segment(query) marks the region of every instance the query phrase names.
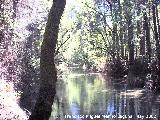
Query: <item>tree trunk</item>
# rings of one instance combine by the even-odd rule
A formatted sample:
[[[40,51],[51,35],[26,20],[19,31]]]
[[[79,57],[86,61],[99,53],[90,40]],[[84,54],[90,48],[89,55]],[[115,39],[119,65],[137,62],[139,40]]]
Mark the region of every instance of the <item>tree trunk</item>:
[[[118,0],[118,4],[119,10],[118,8],[119,12],[120,24],[120,28],[119,32],[120,30],[119,34],[120,48],[120,55],[124,60],[124,37],[123,39],[124,31],[124,27],[122,23],[122,17],[123,19],[122,14],[122,7],[120,1],[121,0]]]
[[[144,56],[145,55],[145,30],[143,29],[143,36],[141,36],[141,38],[140,38],[140,55]],[[143,27],[144,28],[144,27]]]
[[[129,55],[129,64],[132,65],[133,65],[134,59],[134,49],[133,36],[133,26],[132,21],[130,18],[128,21],[128,41]]]
[[[134,81],[133,80],[134,75],[133,74],[134,60],[134,50],[133,35],[133,29],[132,16],[130,15],[129,14],[130,18],[129,16],[127,21],[128,29],[128,42],[129,56],[129,64],[128,75],[128,79],[127,83],[128,81],[128,86],[132,86]]]
[[[113,28],[112,37],[113,44],[112,42],[112,55],[111,53],[112,57],[114,63],[115,62],[116,52],[116,37],[117,29],[117,25],[115,24],[113,24]]]
[[[20,0],[12,0],[13,4],[13,12],[14,10],[13,14],[13,18],[16,18],[17,9],[17,5],[19,1]]]
[[[64,10],[66,1],[64,0],[53,0],[53,4],[49,13],[48,18],[48,19],[44,35],[44,39],[41,48],[40,69],[40,87],[39,96],[36,102],[35,107],[32,112],[31,116],[30,116],[29,120],[48,120],[51,114],[53,101],[54,101],[54,97],[56,93],[56,87],[57,75],[55,66],[54,61],[54,56],[56,44],[57,43],[58,33],[60,20]]]
[[[150,63],[151,59],[151,51],[152,53],[151,48],[150,35],[150,29],[149,22],[146,11],[144,14],[144,22],[145,34],[146,46],[147,50],[146,54],[149,61]]]
[[[160,41],[160,28],[159,17],[158,12],[157,3],[155,8],[156,10],[156,15],[158,28],[158,37]]]
[[[0,14],[1,12],[0,16],[1,20],[0,18],[0,44],[1,46],[1,42],[4,40],[4,27],[3,27],[5,24],[4,11],[4,0],[2,0],[0,3]]]
[[[154,29],[155,29],[155,40],[156,40],[156,53],[157,53],[157,61],[158,61],[158,71],[157,71],[157,74],[158,74],[158,87],[160,88],[159,86],[160,86],[159,84],[160,84],[160,42],[159,41],[160,41],[160,24],[159,23],[158,9],[157,6],[158,6],[157,4],[153,5],[152,10],[153,10],[153,19],[155,18],[156,20],[153,20],[153,23],[154,23]],[[157,20],[157,24],[156,24],[156,20]],[[158,25],[158,28],[157,28]],[[157,18],[157,19],[156,18]]]
[[[140,55],[144,56],[145,54],[145,50],[146,52],[145,47],[145,34],[146,36],[145,31],[145,25],[144,21],[142,25],[143,26],[139,25],[140,34],[142,34],[142,36],[140,36]],[[143,27],[142,31],[141,28],[141,27]]]
[[[157,25],[156,16],[155,5],[152,6],[152,10],[153,14],[152,12],[153,16],[153,20],[154,30],[154,34],[156,45],[156,49],[157,55],[158,57],[159,44],[158,36]]]
[[[154,34],[156,45],[156,52],[158,63],[158,67],[160,67],[160,48],[158,36],[157,24],[156,17],[156,7],[154,4],[152,7],[153,20],[154,30]],[[160,73],[159,71],[160,71],[159,69],[158,73]]]

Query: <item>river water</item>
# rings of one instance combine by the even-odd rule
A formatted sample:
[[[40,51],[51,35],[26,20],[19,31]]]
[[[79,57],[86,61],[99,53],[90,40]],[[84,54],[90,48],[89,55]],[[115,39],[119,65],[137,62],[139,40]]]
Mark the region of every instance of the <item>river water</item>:
[[[54,105],[53,106],[53,111],[50,120],[97,120],[124,120],[122,119],[129,120],[160,120],[160,96],[158,95],[154,95],[151,93],[147,93],[142,89],[130,89],[126,88],[126,85],[122,85],[113,83],[110,79],[104,78],[102,75],[98,74],[85,74],[75,73],[71,73],[68,75],[63,76],[63,80],[59,80],[57,87],[57,94]]]

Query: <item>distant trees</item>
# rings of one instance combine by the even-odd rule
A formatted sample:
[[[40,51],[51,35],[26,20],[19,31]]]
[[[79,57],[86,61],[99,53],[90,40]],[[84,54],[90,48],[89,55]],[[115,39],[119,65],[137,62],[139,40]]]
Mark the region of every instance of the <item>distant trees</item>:
[[[81,65],[86,64],[86,63],[92,68],[91,66],[97,65],[97,60],[102,57],[106,57],[106,60],[109,64],[111,71],[114,71],[112,75],[118,75],[115,77],[123,77],[124,75],[128,75],[128,77],[134,76],[139,77],[144,81],[147,74],[151,73],[151,67],[152,62],[156,60],[156,67],[159,72],[158,66],[160,66],[159,43],[160,36],[159,14],[159,6],[157,1],[153,0],[148,0],[144,1],[142,0],[138,1],[130,0],[99,0],[97,1],[89,0],[85,2],[76,1],[78,2],[79,9],[71,9],[68,13],[69,25],[62,24],[62,30],[60,34],[58,46],[64,45],[62,47],[58,47],[57,50],[56,55],[60,50],[62,56],[66,59],[71,59],[67,62],[81,62]],[[63,37],[63,31],[66,35],[65,31],[67,31],[67,35]],[[68,47],[70,41],[72,42],[72,46]],[[69,57],[67,52],[73,52]],[[135,81],[131,78],[131,84]],[[123,72],[118,72],[121,68]],[[65,23],[67,20],[65,17]],[[65,44],[62,43],[65,42]]]
[[[85,8],[89,12],[83,11],[79,11],[80,15],[82,15],[84,20],[86,20],[85,22],[80,22],[81,24],[80,30],[82,26],[86,26],[87,32],[84,30],[81,31],[82,33],[87,35],[90,34],[88,38],[88,43],[92,46],[94,46],[89,49],[99,53],[99,56],[105,56],[109,61],[109,59],[115,64],[119,63],[120,69],[125,63],[125,67],[124,74],[131,76],[143,76],[144,81],[145,76],[150,73],[150,66],[155,58],[156,59],[158,68],[156,69],[159,71],[160,62],[159,47],[160,32],[159,17],[159,5],[158,1],[153,0],[145,1],[123,0],[115,0],[111,1],[101,0],[96,1],[92,1],[84,3]],[[139,69],[138,70],[139,66],[144,66]],[[124,75],[120,75],[121,77]],[[78,17],[81,18],[82,20],[82,17]],[[87,17],[88,21],[86,19]]]

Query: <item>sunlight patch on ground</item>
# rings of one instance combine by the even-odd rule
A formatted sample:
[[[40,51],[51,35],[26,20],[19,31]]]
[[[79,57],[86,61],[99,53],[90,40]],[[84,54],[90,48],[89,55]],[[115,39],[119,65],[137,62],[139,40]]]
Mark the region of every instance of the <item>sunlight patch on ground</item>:
[[[12,82],[7,82],[4,80],[0,80],[0,120],[27,120],[27,116],[25,112],[22,110],[18,104],[18,101],[20,94],[14,91],[14,87],[12,86],[14,86]]]

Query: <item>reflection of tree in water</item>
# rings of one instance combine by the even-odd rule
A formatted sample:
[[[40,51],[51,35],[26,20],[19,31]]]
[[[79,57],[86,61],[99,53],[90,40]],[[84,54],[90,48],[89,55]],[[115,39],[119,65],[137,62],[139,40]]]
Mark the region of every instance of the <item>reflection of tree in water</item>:
[[[103,101],[105,101],[105,96],[104,98],[104,99],[98,99],[104,95],[101,93],[96,92],[98,91],[99,86],[102,86],[102,82],[100,82],[100,80],[95,79],[90,81],[95,81],[93,80],[97,81],[92,83],[89,82],[89,78],[96,78],[98,77],[84,76],[83,75],[81,76],[75,77],[71,79],[69,77],[68,80],[67,79],[68,83],[66,86],[66,91],[64,89],[63,91],[68,92],[66,94],[66,101],[62,100],[63,103],[64,101],[64,107],[62,108],[64,112],[64,114],[66,113],[70,114],[74,111],[73,108],[75,109],[79,109],[79,114],[91,114],[91,113],[95,114],[99,114],[101,113],[106,105],[104,104],[107,104]],[[59,91],[60,89],[56,90]],[[64,99],[64,98],[65,97],[61,98]],[[61,86],[60,88],[62,88]],[[62,91],[62,89],[60,90]],[[103,107],[101,106],[105,106]]]
[[[68,84],[61,84],[66,88],[62,90],[60,86],[59,87],[58,91],[61,97],[61,105],[60,111],[63,111],[63,115],[68,114],[81,114],[104,115],[102,114],[111,115],[115,115],[118,117],[110,120],[119,120],[118,115],[125,115],[128,117],[128,115],[132,115],[132,119],[128,118],[128,119],[133,120],[138,120],[137,115],[142,115],[147,116],[148,114],[151,115],[157,115],[157,120],[158,120],[159,114],[159,103],[154,102],[158,99],[157,96],[151,95],[142,94],[141,96],[131,96],[127,94],[121,94],[121,92],[127,93],[131,91],[132,93],[137,90],[128,90],[123,88],[119,89],[119,87],[109,86],[105,86],[107,85],[106,81],[102,82],[99,77],[93,75],[93,77],[89,76],[81,75],[83,76],[77,76],[70,79],[68,76],[67,80]],[[103,90],[107,90],[103,92],[102,93]],[[85,119],[88,120],[89,118]]]
[[[136,120],[136,111],[134,110],[136,110],[135,106],[135,102],[133,98],[132,97],[129,101],[129,109],[128,107],[129,111],[129,115],[130,115],[134,116],[132,118],[132,120]]]
[[[140,104],[140,114],[145,115],[145,116],[148,115],[154,115],[152,116],[156,115],[158,120],[159,120],[158,116],[160,115],[158,111],[159,109],[160,102],[158,101],[157,103],[157,96],[151,93],[149,93],[145,94],[145,95],[140,102],[141,106]]]
[[[115,91],[113,91],[110,95],[108,101],[108,103],[106,109],[107,112],[105,113],[108,115],[117,115],[115,116],[122,115],[126,115],[127,118],[130,115],[132,115],[132,118],[129,119],[134,120],[138,120],[137,116],[139,115],[146,117],[148,116],[146,115],[152,115],[154,117],[155,114],[157,116],[157,120],[159,119],[159,103],[156,103],[156,99],[155,95],[148,95],[144,94],[144,95],[140,97],[136,97],[130,96],[120,95]],[[117,120],[118,120],[118,117],[114,119]],[[145,118],[143,119],[147,119],[149,118]]]
[[[96,75],[89,75],[88,77],[87,75],[88,83],[89,84],[95,85],[94,84],[94,80],[96,79]]]

